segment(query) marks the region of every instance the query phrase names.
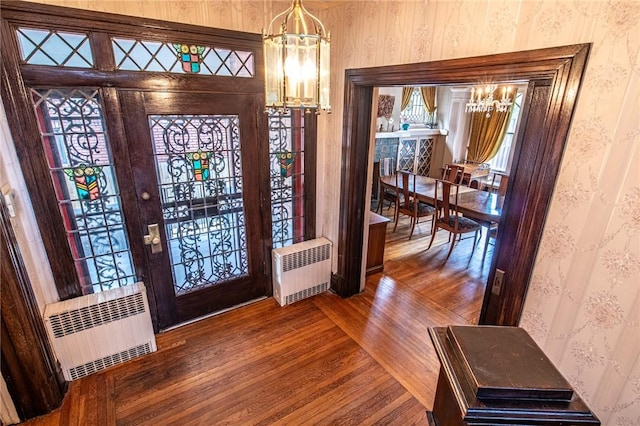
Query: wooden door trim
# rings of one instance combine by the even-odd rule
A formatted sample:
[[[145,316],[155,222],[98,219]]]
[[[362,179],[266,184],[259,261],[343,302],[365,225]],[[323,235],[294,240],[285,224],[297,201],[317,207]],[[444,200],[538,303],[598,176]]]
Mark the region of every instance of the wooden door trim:
[[[345,74],[342,158],[337,270],[331,286],[340,296],[347,297],[360,292],[363,235],[366,192],[366,181],[372,110],[373,87],[402,85],[476,84],[480,82],[550,80],[549,102],[544,106],[543,125],[534,138],[533,132],[523,132],[522,144],[541,142],[540,159],[535,161],[541,168],[535,176],[514,175],[512,186],[527,187],[526,204],[519,223],[539,223],[538,229],[519,230],[509,250],[512,256],[521,259],[505,276],[503,288],[508,289],[497,295],[487,290],[480,320],[482,324],[515,325],[519,322],[544,222],[534,220],[546,217],[586,65],[591,43],[484,56],[429,62],[347,70]],[[518,169],[520,161],[529,162],[530,158],[520,157],[514,160],[513,170]],[[509,216],[510,193],[506,193],[505,214]],[[488,280],[492,282],[494,274],[493,268]],[[501,260],[495,257],[493,267]],[[506,250],[498,251],[502,255]]]
[[[67,387],[48,341],[37,304],[11,224],[3,196],[0,198],[0,255],[1,309],[1,359],[2,373],[19,415],[23,420],[47,413],[60,406]]]

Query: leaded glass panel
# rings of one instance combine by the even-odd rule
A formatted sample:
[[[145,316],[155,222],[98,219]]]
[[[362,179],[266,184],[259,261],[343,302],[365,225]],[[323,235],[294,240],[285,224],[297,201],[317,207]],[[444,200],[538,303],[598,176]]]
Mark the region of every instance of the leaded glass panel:
[[[112,38],[112,45],[117,70],[181,73],[241,77],[254,77],[254,52],[238,51],[217,47],[212,47],[187,44],[117,38]]]
[[[93,57],[87,33],[75,33],[50,30],[23,28],[18,28],[16,32],[22,60],[28,64],[39,65],[89,68],[93,68]]]
[[[171,260],[175,294],[179,295],[248,275],[248,258],[244,208],[243,203],[243,180],[241,163],[239,117],[235,115],[202,116],[198,115],[152,115],[149,119],[169,253]]]
[[[400,139],[399,147],[398,160],[398,170],[404,170],[413,171],[414,166],[416,145],[417,139]]]
[[[420,138],[419,143],[419,148],[417,153],[416,170],[415,174],[423,176],[428,176],[431,166],[431,161],[433,150],[434,142],[433,138]]]
[[[98,90],[86,89],[30,89],[39,124],[47,160],[77,273],[84,293],[98,292],[134,283],[136,279],[123,217],[119,192]]]
[[[304,116],[300,111],[290,110],[286,113],[270,113],[269,118],[270,174],[272,214],[272,227],[273,247],[278,248],[304,241]]]

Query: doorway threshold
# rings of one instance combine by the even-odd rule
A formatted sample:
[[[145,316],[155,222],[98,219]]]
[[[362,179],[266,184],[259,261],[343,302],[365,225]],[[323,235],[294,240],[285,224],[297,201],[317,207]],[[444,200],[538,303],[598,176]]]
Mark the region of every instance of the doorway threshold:
[[[267,296],[264,296],[254,299],[217,311],[183,322],[174,325],[161,330],[159,333],[165,333],[183,326],[189,325],[196,322],[216,316],[248,305],[262,301],[268,298]]]

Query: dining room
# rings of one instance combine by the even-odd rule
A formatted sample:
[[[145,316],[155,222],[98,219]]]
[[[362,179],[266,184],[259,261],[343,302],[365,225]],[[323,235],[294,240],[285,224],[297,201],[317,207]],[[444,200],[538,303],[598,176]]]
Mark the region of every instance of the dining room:
[[[438,300],[448,300],[445,307],[472,323],[477,323],[487,282],[516,143],[516,138],[526,87],[522,82],[510,82],[491,88],[494,110],[489,110],[481,103],[490,104],[488,89],[469,86],[436,86],[430,92],[421,87],[379,87],[373,110],[375,134],[370,155],[372,175],[366,286],[374,286],[385,280],[391,280],[398,285],[423,291],[425,295],[446,292],[447,296]],[[442,183],[437,179],[451,178],[454,184],[449,188],[450,214],[477,223],[476,231],[452,234],[439,226],[434,233],[434,221],[442,221]],[[490,130],[495,134],[492,148],[485,148],[478,162],[478,151],[470,141],[489,137]],[[404,192],[400,171],[408,171],[408,189]],[[500,119],[499,125],[487,130],[488,121]],[[506,106],[498,104],[506,99],[511,103]],[[423,205],[434,208],[424,212]],[[446,171],[454,174],[448,178]],[[416,208],[411,207],[415,198]]]

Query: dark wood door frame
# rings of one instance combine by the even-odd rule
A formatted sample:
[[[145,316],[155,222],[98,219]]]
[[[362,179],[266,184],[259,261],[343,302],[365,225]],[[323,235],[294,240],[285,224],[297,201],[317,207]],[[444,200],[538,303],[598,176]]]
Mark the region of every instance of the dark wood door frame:
[[[60,406],[67,388],[61,371],[46,337],[46,333],[16,239],[5,203],[4,198],[0,196],[0,290],[2,295],[0,299],[1,349],[1,368],[2,374],[21,420],[25,420],[36,416],[45,414]]]
[[[547,214],[589,53],[592,44],[580,44],[568,46],[431,62],[346,70],[345,75],[342,158],[337,270],[332,282],[332,288],[344,298],[360,292],[363,235],[366,193],[366,181],[370,140],[373,88],[377,87],[407,85],[471,84],[507,81],[530,81],[530,92],[524,113],[525,121],[518,134],[519,144],[514,157],[510,186],[506,196],[503,215],[508,225],[498,238],[489,276],[489,283],[493,282],[496,268],[506,271],[501,290],[488,285],[480,318],[480,324],[517,325],[520,318],[545,220]]]

